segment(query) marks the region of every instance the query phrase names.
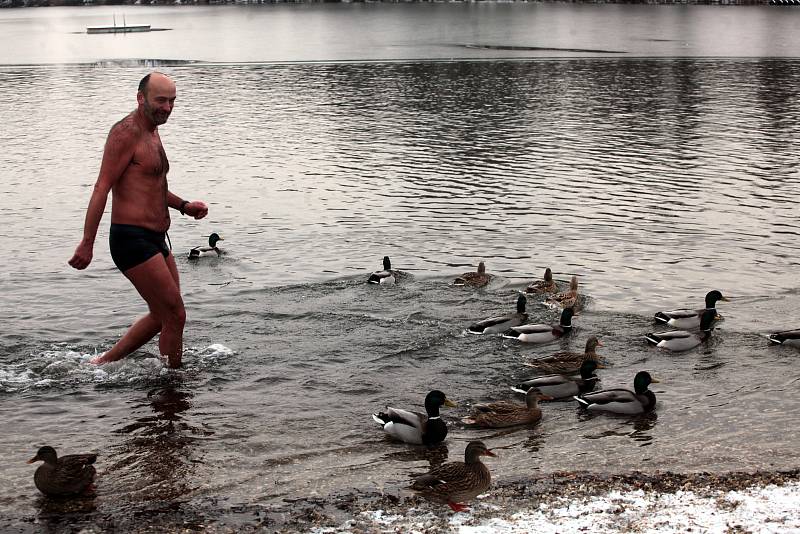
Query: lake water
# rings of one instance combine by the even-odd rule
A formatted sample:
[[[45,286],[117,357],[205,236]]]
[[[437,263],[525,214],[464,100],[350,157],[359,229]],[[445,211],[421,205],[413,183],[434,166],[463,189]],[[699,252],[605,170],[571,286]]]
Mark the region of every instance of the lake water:
[[[797,350],[770,346],[758,333],[799,325],[797,187],[800,96],[800,11],[765,7],[502,4],[388,4],[18,9],[0,11],[0,115],[3,125],[0,171],[3,305],[0,362],[1,462],[0,525],[24,531],[54,521],[32,482],[33,468],[24,463],[44,443],[64,453],[99,450],[98,496],[79,521],[109,516],[139,518],[137,525],[160,524],[141,510],[222,511],[356,489],[397,488],[432,460],[426,452],[385,440],[369,414],[386,406],[419,407],[427,390],[441,388],[461,406],[443,413],[450,424],[449,459],[458,459],[467,441],[480,437],[502,454],[491,466],[495,479],[570,470],[622,473],[633,470],[716,471],[795,468],[800,408]],[[108,214],[101,224],[91,268],[79,273],[65,264],[78,241],[108,128],[135,106],[135,84],[154,66],[172,75],[178,84],[177,108],[160,133],[171,161],[170,187],[181,196],[207,200],[211,214],[202,222],[175,217],[171,231],[188,311],[184,370],[162,370],[154,343],[123,362],[96,369],[85,360],[109,347],[145,307],[113,265],[107,252]],[[522,362],[564,348],[580,350],[590,334],[601,337],[611,367],[602,371],[602,386],[628,385],[642,368],[659,377],[657,412],[642,418],[586,417],[568,402],[546,404],[541,426],[494,433],[465,429],[457,423],[473,402],[512,397],[507,385],[528,374]],[[549,266],[563,283],[576,273],[588,302],[572,338],[559,345],[525,347],[499,338],[466,336],[463,329],[474,320],[513,310],[517,292]],[[710,288],[734,297],[718,307],[725,317],[708,346],[682,355],[657,354],[642,341],[655,310],[699,305]],[[168,30],[133,35],[85,35],[83,29],[124,15],[128,24],[148,23]],[[363,283],[385,255],[410,276],[395,288],[376,288]],[[225,257],[191,264],[184,254],[213,230],[224,236]],[[485,290],[465,290],[449,283],[483,259],[495,279]],[[532,321],[555,321],[557,312],[531,301]]]

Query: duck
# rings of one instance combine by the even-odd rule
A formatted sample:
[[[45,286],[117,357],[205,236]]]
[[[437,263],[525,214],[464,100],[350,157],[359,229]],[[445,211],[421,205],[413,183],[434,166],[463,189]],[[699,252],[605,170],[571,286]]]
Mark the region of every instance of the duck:
[[[589,361],[597,362],[598,368],[603,368],[600,364],[605,362],[596,352],[597,347],[603,346],[602,342],[595,336],[591,336],[587,340],[584,353],[577,352],[563,351],[557,352],[549,356],[535,359],[525,363],[526,366],[533,367],[542,372],[553,374],[573,374],[579,371],[584,362]]]
[[[800,347],[800,328],[795,330],[782,331],[769,334],[766,335],[767,339],[772,343],[777,344],[796,347]]]
[[[383,270],[373,272],[368,279],[368,283],[384,285],[393,285],[396,281],[395,272],[391,268],[391,262],[389,256],[384,256],[383,261]]]
[[[655,321],[661,323],[666,324],[674,328],[682,330],[697,329],[700,327],[701,317],[705,310],[716,310],[716,303],[719,301],[730,301],[719,290],[712,290],[705,295],[705,308],[693,310],[691,309],[683,309],[668,311],[659,311],[654,316]],[[721,319],[718,315],[717,319]]]
[[[208,239],[208,246],[198,246],[191,249],[188,256],[189,259],[197,259],[204,256],[219,256],[223,254],[223,251],[217,247],[217,242],[225,240],[221,236],[216,233],[212,233]]]
[[[96,471],[92,464],[96,462],[97,454],[77,454],[58,457],[54,448],[50,446],[42,446],[34,457],[26,462],[30,464],[40,461],[45,462],[37,468],[34,475],[34,482],[37,488],[45,495],[55,497],[75,496],[93,491],[93,483]]]
[[[379,424],[388,435],[400,441],[411,444],[433,446],[443,442],[448,433],[446,423],[441,420],[439,411],[442,406],[455,407],[456,403],[446,397],[444,392],[437,390],[432,390],[426,395],[424,403],[426,414],[402,409],[388,407],[386,411],[372,414],[373,420]]]
[[[713,328],[713,324],[717,316],[716,310],[712,309],[708,309],[703,311],[701,318],[700,328],[700,332],[681,330],[656,333],[649,333],[644,336],[647,342],[654,345],[658,348],[674,352],[680,352],[690,350],[700,345],[705,342],[710,338]]]
[[[462,274],[454,280],[453,285],[456,286],[482,287],[488,284],[488,283],[492,277],[485,272],[485,264],[482,260],[478,265],[476,272],[468,272]]]
[[[634,391],[622,388],[610,389],[587,393],[573,397],[582,407],[591,412],[603,412],[632,415],[644,413],[653,410],[656,404],[656,395],[648,389],[650,384],[659,382],[646,371],[639,371],[634,378]]]
[[[571,279],[569,291],[558,293],[549,298],[547,302],[552,305],[556,305],[565,308],[577,308],[579,296],[578,293],[578,281],[577,276],[573,275]]]
[[[551,374],[532,378],[511,387],[513,391],[520,393],[526,393],[532,388],[536,388],[545,395],[554,399],[560,399],[569,398],[592,391],[596,386],[599,380],[595,373],[596,369],[604,367],[593,360],[587,358],[580,367],[580,376],[571,376],[563,374]]]
[[[537,403],[541,400],[554,400],[550,396],[543,394],[539,389],[532,387],[526,391],[526,401],[525,405],[507,401],[502,401],[486,404],[477,404],[473,406],[474,411],[472,415],[461,419],[463,423],[483,428],[502,428],[521,425],[532,425],[538,423],[542,417],[542,412]]]
[[[530,294],[546,294],[555,293],[557,290],[556,282],[553,280],[551,268],[547,267],[542,280],[537,280],[530,283],[525,289],[525,293]]]
[[[460,512],[469,509],[465,503],[488,490],[491,483],[491,476],[488,467],[480,461],[480,456],[497,457],[482,441],[472,441],[467,444],[464,455],[465,462],[449,462],[433,469],[426,474],[416,478],[411,485],[412,490],[429,499],[448,504],[454,512]]]
[[[562,311],[559,324],[529,324],[518,326],[513,326],[503,332],[503,337],[527,343],[546,343],[556,340],[569,334],[572,330],[572,319],[575,315],[573,308],[566,308]]]
[[[467,332],[473,334],[494,334],[501,333],[511,328],[522,324],[527,320],[526,305],[527,299],[524,294],[519,294],[517,301],[517,309],[516,313],[512,313],[501,316],[491,317],[478,322],[471,325],[467,328]]]

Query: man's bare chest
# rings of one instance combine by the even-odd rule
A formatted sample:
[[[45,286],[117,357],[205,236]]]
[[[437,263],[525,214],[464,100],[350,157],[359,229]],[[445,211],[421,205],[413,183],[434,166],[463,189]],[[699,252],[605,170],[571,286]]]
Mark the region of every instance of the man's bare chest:
[[[159,138],[154,137],[147,139],[143,139],[137,146],[132,160],[131,165],[137,169],[137,174],[158,179],[165,177],[169,170],[169,162],[164,149]]]

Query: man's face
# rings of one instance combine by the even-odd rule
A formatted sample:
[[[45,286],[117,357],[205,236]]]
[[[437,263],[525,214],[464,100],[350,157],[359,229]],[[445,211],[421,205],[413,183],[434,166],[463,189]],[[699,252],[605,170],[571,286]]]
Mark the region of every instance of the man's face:
[[[149,120],[157,126],[166,123],[172,111],[176,97],[176,88],[174,83],[170,79],[165,76],[157,76],[153,75],[150,80],[146,92],[138,94],[138,101]]]

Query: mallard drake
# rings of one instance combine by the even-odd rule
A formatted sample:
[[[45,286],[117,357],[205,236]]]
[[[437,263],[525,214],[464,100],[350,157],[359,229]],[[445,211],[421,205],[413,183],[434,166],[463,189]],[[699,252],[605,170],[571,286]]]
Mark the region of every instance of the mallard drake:
[[[401,441],[412,444],[422,444],[430,446],[439,444],[444,440],[447,434],[447,427],[440,417],[439,411],[442,406],[455,407],[456,403],[446,398],[445,394],[438,390],[433,390],[427,394],[424,402],[426,414],[388,407],[386,412],[372,414],[373,420],[380,424],[385,432],[392,437]]]
[[[482,261],[478,264],[477,271],[464,273],[454,280],[453,285],[458,286],[481,287],[486,286],[492,277],[485,272],[485,263]]]
[[[596,369],[603,367],[595,361],[587,358],[580,367],[580,376],[570,376],[562,374],[551,374],[532,378],[513,386],[512,390],[521,393],[526,393],[532,388],[536,388],[543,394],[555,399],[569,398],[584,393],[592,391],[596,386],[599,380],[595,373]]]
[[[224,241],[224,239],[216,233],[212,233],[209,237],[208,246],[198,246],[191,249],[188,256],[189,259],[197,259],[204,256],[219,256],[223,254],[223,251],[216,246],[219,241]]]
[[[571,279],[569,291],[558,293],[547,299],[547,303],[565,308],[575,308],[579,304],[578,285],[578,277],[573,275]]]
[[[650,384],[660,382],[645,371],[640,371],[634,377],[634,391],[622,388],[602,390],[573,397],[583,407],[589,411],[600,412],[607,412],[621,414],[639,414],[652,410],[656,404],[656,398],[654,393],[648,389]]]
[[[573,374],[579,370],[585,361],[593,361],[597,363],[598,367],[602,367],[603,360],[596,352],[597,347],[603,346],[602,342],[595,336],[591,336],[586,343],[584,353],[565,351],[557,352],[549,356],[535,359],[525,363],[526,366],[537,368],[541,372],[555,374]]]
[[[713,324],[717,316],[716,310],[712,309],[708,309],[703,311],[701,318],[700,328],[700,332],[693,332],[682,330],[646,334],[645,339],[650,343],[661,349],[677,352],[685,351],[695,348],[709,339],[713,328]]]
[[[517,312],[500,316],[488,318],[473,324],[468,327],[467,332],[473,334],[494,334],[503,332],[512,327],[523,324],[527,319],[526,306],[527,298],[521,293],[517,300]]]
[[[96,471],[92,465],[96,460],[98,454],[78,454],[59,457],[53,447],[43,445],[34,457],[27,461],[28,465],[43,460],[43,465],[39,466],[34,475],[34,481],[37,488],[45,495],[57,497],[78,495],[92,490]]]
[[[453,511],[458,512],[468,509],[464,502],[470,500],[484,492],[490,487],[491,477],[489,470],[480,460],[481,456],[497,456],[480,441],[471,441],[465,448],[465,462],[448,462],[415,479],[410,488],[431,500],[448,504]]]
[[[389,257],[385,256],[383,259],[383,270],[373,272],[368,279],[368,283],[386,285],[390,285],[396,283],[396,277],[391,268],[391,263]]]
[[[769,341],[775,344],[779,344],[789,346],[800,347],[800,329],[796,330],[783,331],[765,335]]]
[[[525,293],[532,294],[548,294],[557,292],[557,285],[553,279],[551,270],[548,266],[545,271],[543,279],[531,282],[525,289]]]
[[[546,343],[560,338],[569,334],[572,330],[572,319],[575,314],[572,308],[566,308],[562,311],[559,324],[529,324],[518,326],[514,326],[502,332],[504,338],[516,339],[522,342],[531,343]]]
[[[684,330],[699,328],[703,312],[710,309],[715,310],[717,301],[729,301],[729,299],[723,296],[719,290],[714,290],[707,293],[705,300],[705,308],[693,310],[691,309],[683,309],[668,311],[659,311],[654,316],[654,321],[666,324],[674,328]]]
[[[552,400],[552,396],[544,395],[538,388],[529,388],[526,393],[526,404],[522,405],[514,402],[502,401],[486,404],[477,404],[473,406],[473,414],[461,420],[466,424],[473,425],[483,428],[501,428],[538,423],[541,419],[542,413],[538,405],[539,400]]]

